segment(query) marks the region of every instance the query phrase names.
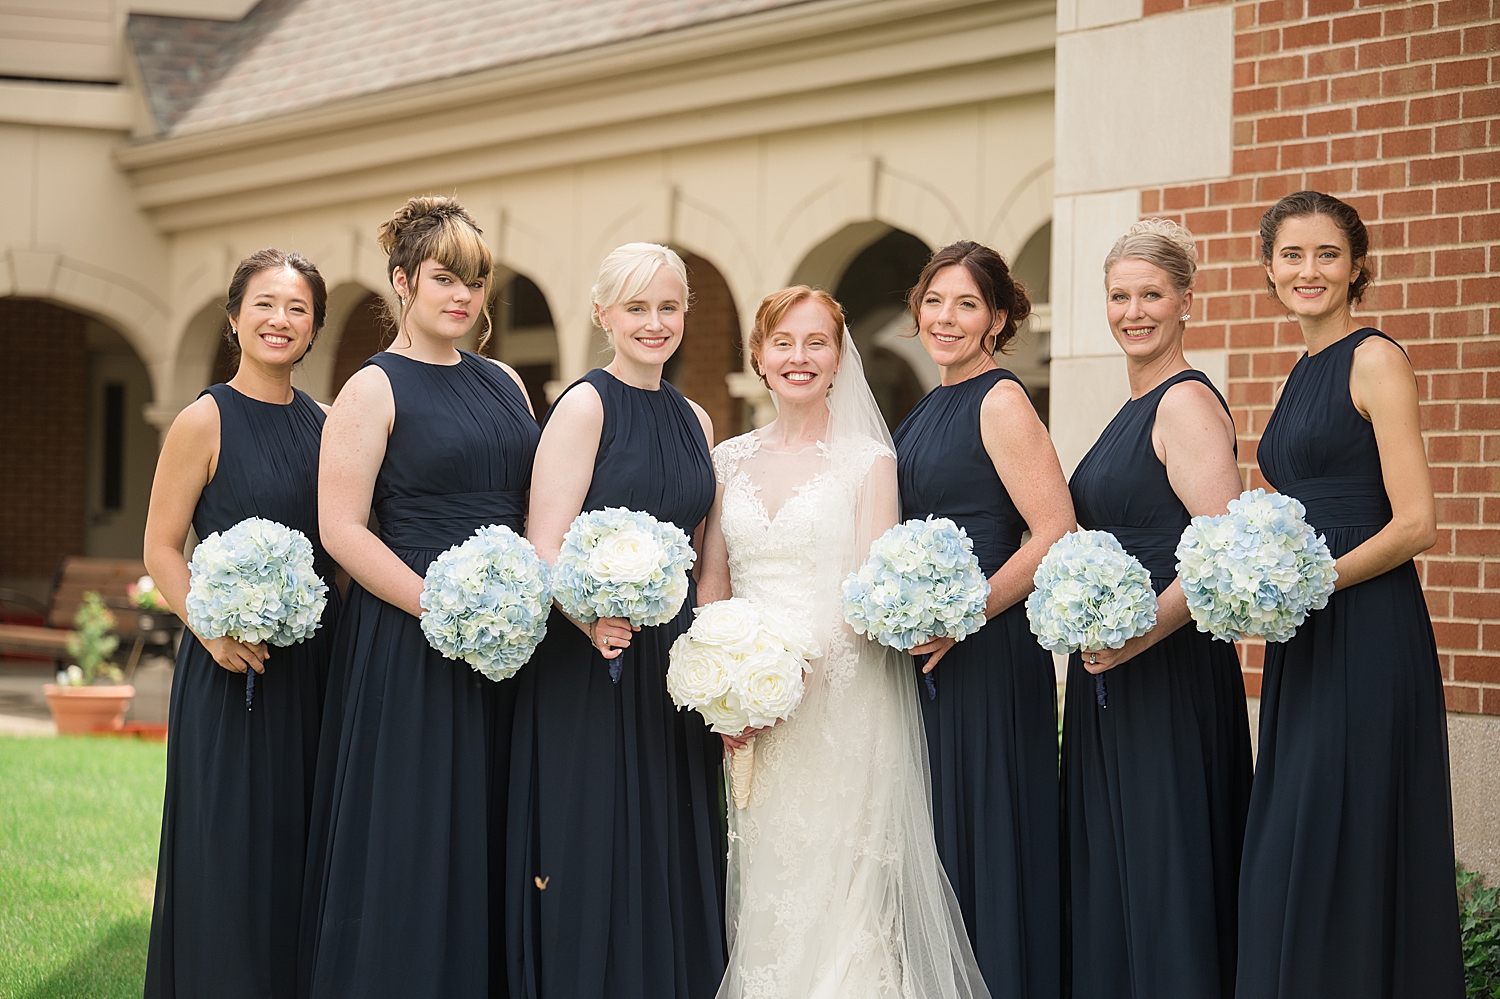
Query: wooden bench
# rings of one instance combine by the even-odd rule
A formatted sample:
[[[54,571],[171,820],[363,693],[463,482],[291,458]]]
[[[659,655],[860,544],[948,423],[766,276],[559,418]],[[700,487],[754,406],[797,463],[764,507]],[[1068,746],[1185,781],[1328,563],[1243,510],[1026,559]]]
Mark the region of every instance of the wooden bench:
[[[143,636],[138,634],[138,613],[130,602],[127,587],[147,572],[141,560],[69,556],[63,558],[54,579],[51,593],[45,612],[46,625],[20,624],[0,622],[0,654],[7,652],[50,656],[59,667],[66,654],[66,644],[74,618],[86,592],[97,591],[116,617],[116,632],[124,643],[142,644]],[[8,602],[34,604],[33,600],[14,599]]]

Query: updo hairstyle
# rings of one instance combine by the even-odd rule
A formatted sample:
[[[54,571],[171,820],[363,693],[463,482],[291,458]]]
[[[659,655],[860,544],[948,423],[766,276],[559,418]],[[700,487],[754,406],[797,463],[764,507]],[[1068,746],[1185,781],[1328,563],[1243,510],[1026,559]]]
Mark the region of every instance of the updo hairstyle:
[[[377,236],[379,244],[388,255],[388,276],[394,288],[394,272],[399,267],[407,277],[410,296],[415,297],[421,264],[431,259],[450,271],[467,285],[482,280],[488,283],[493,270],[492,254],[477,223],[456,200],[448,197],[425,196],[411,198],[386,222],[380,226]],[[485,326],[478,341],[481,349],[492,333],[489,309],[481,305]],[[395,328],[398,333],[403,329],[408,302],[398,299]]]
[[[617,304],[638,298],[654,278],[658,270],[664,267],[681,282],[684,292],[683,310],[688,308],[689,285],[686,265],[680,256],[667,246],[648,242],[632,242],[617,247],[604,258],[597,279],[590,292],[591,302],[598,308],[591,310],[591,320],[595,326],[604,329],[599,312]],[[605,330],[607,338],[611,331]]]
[[[915,286],[909,294],[907,304],[915,325],[920,329],[921,303],[937,274],[946,267],[958,265],[964,267],[977,287],[992,316],[1003,311],[1007,317],[988,352],[992,354],[1003,350],[1017,334],[1018,327],[1030,316],[1032,308],[1024,287],[1016,281],[1003,257],[992,248],[970,240],[960,240],[938,250],[922,270]]]
[[[300,253],[272,248],[266,248],[252,254],[241,261],[234,272],[228,288],[225,312],[229,322],[223,332],[228,357],[232,365],[237,367],[241,352],[234,324],[238,318],[250,279],[261,272],[283,268],[293,270],[305,281],[310,291],[313,323],[313,337],[303,355],[296,360],[298,364],[310,351],[326,319],[327,305],[327,292],[324,280],[315,265]]]
[[[1175,291],[1180,295],[1186,294],[1192,287],[1197,265],[1198,256],[1192,233],[1180,224],[1165,218],[1145,218],[1131,225],[1124,234],[1117,239],[1105,259],[1103,269],[1107,284],[1109,273],[1116,264],[1125,259],[1141,260],[1158,267],[1168,276]]]
[[[766,337],[772,333],[792,308],[804,301],[814,301],[826,310],[833,321],[835,351],[841,361],[843,336],[846,320],[843,308],[827,291],[804,285],[796,285],[775,292],[765,297],[757,309],[748,343],[752,368],[764,384],[769,384],[758,362]]]
[[[1301,191],[1283,197],[1263,214],[1260,224],[1261,260],[1266,267],[1271,266],[1276,239],[1283,224],[1290,218],[1321,216],[1329,218],[1341,230],[1349,245],[1352,263],[1360,270],[1349,286],[1348,297],[1351,306],[1359,303],[1371,279],[1371,268],[1368,260],[1369,248],[1368,232],[1356,209],[1339,199],[1317,191]],[[1278,298],[1275,286],[1267,274],[1267,286],[1273,298]]]

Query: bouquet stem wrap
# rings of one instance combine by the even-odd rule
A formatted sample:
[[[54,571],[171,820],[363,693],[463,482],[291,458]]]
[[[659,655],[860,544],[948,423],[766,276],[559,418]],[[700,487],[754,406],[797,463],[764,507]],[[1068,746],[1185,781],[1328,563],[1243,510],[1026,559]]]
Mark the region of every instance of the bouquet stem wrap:
[[[731,794],[736,807],[742,809],[748,806],[752,787],[754,755],[754,736],[743,746],[734,751],[731,758],[730,775]]]

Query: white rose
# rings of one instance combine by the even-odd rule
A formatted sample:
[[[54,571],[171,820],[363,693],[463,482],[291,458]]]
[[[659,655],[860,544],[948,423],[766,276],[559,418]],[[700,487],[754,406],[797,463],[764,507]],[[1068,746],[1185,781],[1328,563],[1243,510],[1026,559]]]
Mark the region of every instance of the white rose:
[[[699,644],[691,635],[684,633],[674,642],[669,655],[669,667],[666,679],[667,689],[675,704],[680,707],[698,708],[724,696],[730,689],[730,669],[735,661],[720,648]]]
[[[714,732],[737,736],[751,726],[750,719],[740,704],[736,695],[732,691],[696,709]]]
[[[690,630],[695,639],[705,645],[717,646],[735,654],[744,655],[754,650],[761,626],[761,616],[750,602],[740,597],[714,602],[696,610],[696,617]]]
[[[773,648],[759,651],[748,656],[741,662],[732,678],[736,692],[752,727],[765,727],[790,716],[802,697],[804,660],[783,650]]]
[[[590,574],[602,581],[617,583],[639,583],[648,580],[665,562],[663,550],[656,538],[644,531],[625,529],[602,539],[589,555]]]
[[[773,644],[804,660],[812,660],[821,655],[821,651],[809,629],[789,617],[768,609],[763,608],[759,610],[764,636],[770,642],[761,642],[761,647]]]

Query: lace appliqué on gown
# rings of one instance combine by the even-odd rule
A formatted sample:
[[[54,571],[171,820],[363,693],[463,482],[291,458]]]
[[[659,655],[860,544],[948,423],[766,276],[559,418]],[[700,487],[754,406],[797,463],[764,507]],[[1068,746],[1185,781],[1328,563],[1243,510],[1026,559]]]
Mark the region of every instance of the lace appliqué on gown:
[[[933,841],[924,745],[908,659],[854,634],[842,618],[839,586],[843,573],[829,563],[830,553],[853,550],[848,532],[858,530],[877,460],[884,458],[893,484],[893,454],[866,437],[794,453],[765,449],[754,432],[725,442],[714,451],[715,471],[724,488],[721,517],[734,595],[798,619],[812,630],[826,655],[810,664],[804,699],[791,719],[757,736],[750,806],[730,809],[728,928],[732,954],[719,997],[747,999],[985,996],[950,888],[941,871]]]

